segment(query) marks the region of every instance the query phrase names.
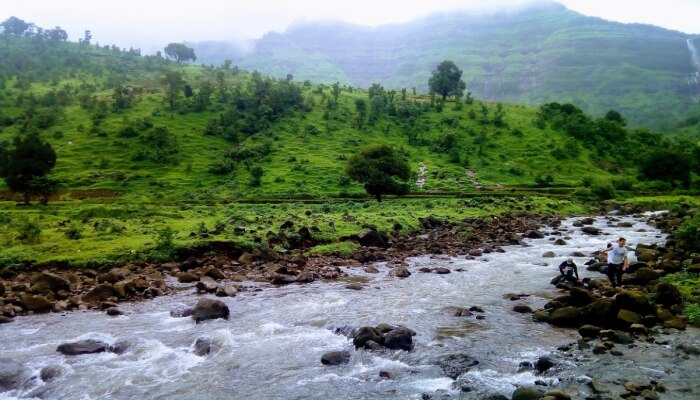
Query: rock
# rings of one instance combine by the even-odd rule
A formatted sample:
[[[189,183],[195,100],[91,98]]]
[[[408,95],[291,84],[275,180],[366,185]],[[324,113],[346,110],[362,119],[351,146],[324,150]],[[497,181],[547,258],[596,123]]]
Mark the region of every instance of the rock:
[[[117,308],[116,307],[112,307],[105,310],[106,314],[110,316],[116,316],[123,315],[123,312]]]
[[[591,225],[595,223],[595,219],[590,217],[586,217],[588,218],[581,219],[579,222],[583,225]]]
[[[386,371],[382,370],[381,372],[380,370],[378,376],[381,378],[391,380],[395,379],[395,374],[389,371]]]
[[[544,372],[548,370],[555,365],[554,363],[549,357],[545,356],[540,356],[537,360],[535,364],[535,369],[540,372]]]
[[[618,308],[617,308],[613,299],[605,298],[595,300],[592,304],[580,308],[583,315],[583,321],[588,324],[592,324],[607,327],[615,325],[617,316]]]
[[[641,324],[634,324],[630,325],[629,330],[631,333],[636,334],[647,335],[649,332],[649,330],[645,325]]]
[[[183,272],[178,275],[178,282],[183,283],[191,283],[199,281],[199,279],[194,273],[190,272]]]
[[[82,300],[86,302],[97,302],[108,301],[110,297],[116,297],[116,293],[112,285],[107,283],[103,283],[94,288],[90,291],[82,295]]]
[[[62,371],[59,367],[55,366],[46,366],[41,369],[40,374],[40,378],[45,382],[49,382],[53,380],[62,375]]]
[[[0,297],[3,297],[5,294],[6,290],[4,285],[2,281],[0,281]]]
[[[634,343],[634,338],[626,334],[621,332],[616,331],[611,335],[611,339],[616,343],[621,344],[630,344]]]
[[[520,387],[515,390],[510,400],[537,400],[541,399],[544,395],[544,393],[538,390],[524,387]]]
[[[545,237],[540,231],[536,230],[532,230],[528,232],[527,232],[525,236],[531,239],[541,239]]]
[[[293,283],[297,282],[297,277],[292,275],[280,274],[275,274],[270,278],[270,283],[277,285],[284,285]]]
[[[647,314],[652,312],[652,309],[645,294],[638,291],[626,290],[619,293],[615,296],[615,302],[618,307],[622,309],[626,309],[641,314]]]
[[[21,297],[19,302],[23,308],[30,311],[39,312],[50,312],[53,308],[53,303],[45,297],[40,295],[33,295],[25,294],[21,296]]]
[[[513,306],[513,311],[517,312],[518,313],[532,313],[533,311],[531,307],[527,305],[520,304]]]
[[[569,292],[570,299],[569,304],[573,306],[581,307],[592,303],[598,299],[589,291],[583,288],[577,287],[572,287]]]
[[[316,280],[316,275],[313,273],[309,271],[304,271],[297,276],[296,282],[299,283],[310,283]]]
[[[201,299],[194,308],[193,311],[192,316],[196,323],[211,319],[217,319],[219,318],[228,319],[230,314],[229,309],[223,301],[208,299]]]
[[[102,274],[98,274],[97,279],[98,283],[107,283],[114,284],[118,282],[119,280],[119,275],[113,270],[110,271]]]
[[[192,315],[194,311],[194,308],[190,308],[180,307],[181,308],[174,309],[170,311],[170,316],[175,318],[188,317]]]
[[[108,351],[115,354],[120,355],[122,354],[132,347],[131,343],[124,340],[120,340],[109,346]]]
[[[0,324],[10,323],[14,321],[14,319],[9,317],[3,316],[0,315]]]
[[[389,272],[389,275],[401,278],[405,278],[410,276],[411,274],[407,267],[400,266],[393,269]]]
[[[254,256],[251,253],[245,252],[237,259],[237,262],[243,265],[248,265],[252,264],[255,260]]]
[[[369,266],[364,269],[364,270],[366,273],[370,273],[374,274],[379,273],[379,270],[376,268],[372,266]]]
[[[663,322],[664,327],[677,329],[679,330],[683,330],[686,328],[686,324],[684,320],[676,317]]]
[[[399,349],[402,350],[409,351],[413,349],[413,345],[412,340],[413,333],[411,330],[404,328],[399,328],[392,330],[384,335],[384,341],[383,345],[387,348],[395,350]]]
[[[372,341],[382,345],[383,341],[383,337],[378,330],[373,327],[365,326],[358,329],[355,333],[353,339],[353,343],[356,349],[363,347],[365,347],[368,341]]]
[[[31,377],[31,370],[24,365],[13,360],[0,358],[0,392],[18,389]]]
[[[664,305],[668,307],[676,304],[680,304],[682,301],[681,295],[679,291],[675,286],[665,282],[657,284],[654,290],[656,294],[655,303]]]
[[[642,396],[644,400],[660,400],[660,396],[656,393],[650,389],[643,389],[640,395]]]
[[[545,398],[548,397],[558,400],[571,400],[571,396],[560,390],[550,390],[545,393]]]
[[[375,247],[386,248],[387,244],[383,237],[375,230],[371,230],[360,234],[357,237],[359,244],[364,247]]]
[[[641,248],[638,246],[636,250],[636,257],[639,262],[651,263],[656,261],[660,254],[657,250],[649,249],[645,248]]]
[[[75,355],[92,354],[97,353],[104,352],[108,350],[109,346],[108,344],[97,340],[88,339],[75,342],[62,344],[57,347],[57,351],[65,355],[69,355],[71,356]]]
[[[203,337],[198,337],[200,338],[197,338],[194,344],[194,354],[198,356],[203,356],[209,354],[211,350],[211,339]]]
[[[55,274],[47,272],[43,272],[31,278],[32,285],[30,288],[30,293],[46,295],[53,293],[55,293],[61,290],[70,290],[70,282],[67,280]]]
[[[363,286],[359,284],[350,284],[345,286],[346,289],[355,290],[357,290],[358,291],[363,289]]]
[[[556,239],[558,240],[555,240],[553,244],[556,245],[567,245],[567,242],[565,240],[561,239]]]
[[[470,251],[469,249],[468,255],[474,257],[478,257],[483,255],[483,253],[481,249],[471,249]]]
[[[222,272],[214,266],[210,266],[204,271],[204,275],[216,280],[222,280],[226,278],[226,277],[223,272]]]
[[[440,367],[445,375],[453,379],[457,379],[461,375],[469,371],[473,367],[479,364],[479,361],[468,355],[464,354],[451,354],[449,355],[442,356],[435,361],[434,364]]]
[[[626,330],[631,324],[640,323],[641,321],[641,316],[638,314],[632,311],[624,309],[621,309],[618,313],[617,319],[622,325]]]
[[[578,331],[580,335],[584,338],[593,338],[597,337],[600,333],[602,329],[602,328],[592,325],[584,325],[580,327]]]
[[[333,352],[329,352],[322,355],[321,360],[322,365],[338,365],[347,364],[350,360],[351,356],[349,352],[345,351],[337,351]]]
[[[450,274],[451,272],[451,270],[447,268],[441,267],[439,267],[434,269],[434,272],[438,274]]]
[[[547,258],[555,258],[556,256],[556,254],[555,253],[551,251],[546,251],[548,252],[543,253],[542,257]]]
[[[587,234],[592,235],[598,235],[601,233],[600,229],[590,226],[586,226],[582,228],[581,227],[581,231]]]
[[[628,274],[627,276],[623,276],[623,283],[628,284],[633,284],[644,285],[650,282],[658,279],[661,275],[660,273],[650,268],[647,267],[638,269],[634,274]]]
[[[575,327],[580,325],[582,314],[580,308],[572,307],[565,307],[555,310],[550,314],[548,322],[552,324],[557,326],[570,327]]]

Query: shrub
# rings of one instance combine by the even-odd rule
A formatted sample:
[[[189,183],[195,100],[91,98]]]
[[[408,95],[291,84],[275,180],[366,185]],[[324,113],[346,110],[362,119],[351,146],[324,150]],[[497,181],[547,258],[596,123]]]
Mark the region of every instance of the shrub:
[[[73,224],[71,224],[65,232],[65,236],[69,239],[74,240],[78,240],[82,238],[82,229],[79,225]]]
[[[598,181],[594,182],[590,189],[593,195],[597,198],[601,200],[606,200],[611,199],[615,197],[615,192],[613,187],[611,183],[607,181]]]
[[[18,233],[17,239],[25,243],[32,244],[36,244],[40,242],[40,238],[42,231],[38,223],[25,218],[19,220],[16,228]]]
[[[688,317],[689,322],[693,324],[700,324],[700,305],[696,304],[692,303],[694,304],[690,304],[684,309],[683,314]]]

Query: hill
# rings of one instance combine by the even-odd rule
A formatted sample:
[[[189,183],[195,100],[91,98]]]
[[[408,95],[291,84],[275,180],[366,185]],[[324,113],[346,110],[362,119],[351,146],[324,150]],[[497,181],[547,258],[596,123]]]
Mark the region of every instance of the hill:
[[[200,58],[205,62],[217,63],[228,57],[244,69],[257,70],[266,75],[283,77],[290,72],[296,79],[330,84],[335,82],[367,88],[374,83],[379,83],[390,89],[415,88],[425,94],[430,71],[442,60],[450,59],[464,70],[468,89],[483,100],[536,105],[554,101],[570,102],[595,115],[602,115],[610,109],[616,109],[626,115],[631,125],[672,131],[687,110],[700,107],[690,99],[689,92],[698,92],[698,84],[687,79],[700,68],[692,64],[690,50],[699,46],[689,35],[648,25],[617,23],[581,15],[555,3],[530,6],[517,12],[483,15],[456,13],[437,14],[407,23],[370,28],[343,23],[309,23],[292,26],[284,33],[271,32],[256,41],[254,52],[235,53],[222,48],[217,57]],[[210,45],[206,50],[210,55],[215,53]]]

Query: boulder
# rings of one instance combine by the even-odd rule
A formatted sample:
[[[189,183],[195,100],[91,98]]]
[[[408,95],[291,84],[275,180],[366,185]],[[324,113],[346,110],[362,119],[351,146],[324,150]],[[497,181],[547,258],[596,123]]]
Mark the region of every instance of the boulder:
[[[571,396],[564,392],[560,390],[550,390],[545,393],[545,399],[550,398],[550,399],[563,400],[571,400]]]
[[[580,327],[578,331],[580,335],[584,338],[595,338],[599,335],[602,330],[602,328],[592,325],[584,325]]]
[[[667,328],[672,328],[680,330],[684,330],[686,328],[686,324],[684,320],[680,318],[676,317],[675,317],[668,320],[664,321],[663,325]]]
[[[116,297],[116,293],[113,286],[107,283],[104,283],[97,286],[90,291],[82,295],[82,300],[86,302],[97,302],[108,301],[110,297]]]
[[[250,253],[249,252],[245,252],[238,258],[237,262],[243,265],[247,265],[252,264],[255,260],[254,256]]]
[[[206,320],[219,318],[228,319],[230,312],[228,307],[222,301],[209,299],[201,299],[194,308],[193,311],[192,316],[196,323],[199,323]]]
[[[441,267],[437,267],[439,268],[435,268],[434,271],[437,274],[450,274],[451,272],[451,270],[447,268]]]
[[[209,354],[211,350],[211,339],[203,337],[198,337],[200,338],[197,338],[194,344],[194,354],[198,356],[203,356]]]
[[[570,305],[580,307],[590,304],[598,299],[589,291],[583,288],[579,287],[572,287],[569,292],[570,299],[569,302]]]
[[[533,311],[531,307],[527,305],[522,304],[518,304],[513,307],[513,311],[517,312],[518,313],[532,313]]]
[[[31,370],[23,364],[9,359],[0,359],[0,392],[18,389],[31,377]]]
[[[530,238],[531,239],[541,239],[545,237],[540,231],[536,230],[532,230],[526,233],[526,237]]]
[[[632,324],[639,323],[642,321],[641,317],[638,313],[625,309],[621,309],[618,313],[617,319],[620,324],[626,329]]]
[[[40,374],[40,378],[45,382],[49,382],[54,380],[62,375],[62,371],[59,367],[55,366],[46,366],[41,369]]]
[[[115,296],[120,299],[124,299],[137,293],[133,280],[122,280],[113,285]]]
[[[627,284],[631,284],[644,285],[650,282],[658,279],[661,275],[660,273],[650,268],[646,267],[645,268],[641,268],[633,274],[628,274],[623,276],[623,283]]]
[[[275,274],[270,278],[270,283],[277,285],[284,285],[293,283],[297,282],[297,277],[293,275],[279,274]]]
[[[213,266],[209,266],[204,272],[204,276],[207,276],[212,278],[213,279],[218,280],[222,280],[226,278],[226,276],[220,270]]]
[[[592,225],[594,222],[595,224],[595,219],[590,217],[586,217],[588,218],[584,218],[579,221],[582,225]]]
[[[199,281],[199,279],[194,273],[190,272],[183,272],[178,275],[178,282],[183,283],[191,283]]]
[[[592,226],[585,226],[580,230],[584,233],[591,235],[599,235],[601,232],[601,230]]]
[[[556,256],[556,254],[555,253],[551,251],[546,251],[548,252],[543,253],[542,257],[547,258],[555,258]]]
[[[656,250],[644,248],[637,247],[636,253],[636,257],[639,262],[647,262],[645,263],[655,262],[658,257],[660,253]]]
[[[116,316],[123,315],[123,312],[116,307],[110,307],[105,310],[106,314],[110,316]]]
[[[45,297],[41,295],[33,295],[25,294],[21,296],[21,297],[19,302],[23,308],[29,311],[40,312],[48,312],[52,310],[54,306],[52,302]]]
[[[564,240],[560,238],[561,239],[558,239],[554,241],[554,245],[567,245],[567,242]]]
[[[122,354],[132,347],[131,343],[124,340],[120,340],[109,346],[108,351],[115,354],[120,355]]]
[[[383,237],[375,230],[371,230],[360,234],[357,237],[359,244],[364,247],[377,247],[386,248],[387,244]]]
[[[483,255],[483,251],[480,249],[470,249],[468,253],[470,257],[471,256],[474,257],[478,257]]]
[[[91,354],[103,352],[107,351],[110,346],[106,343],[101,341],[90,339],[69,343],[63,343],[57,347],[57,351],[65,355],[69,355],[71,356],[76,355]]]
[[[409,351],[413,349],[412,337],[414,333],[410,329],[399,327],[401,328],[394,329],[390,331],[384,335],[384,341],[383,345],[387,348],[395,350],[402,350]]]
[[[582,316],[582,313],[580,309],[575,307],[565,307],[554,310],[550,315],[548,322],[552,324],[557,326],[570,327],[575,327],[580,325]]]
[[[192,315],[194,311],[194,308],[190,308],[180,307],[170,311],[170,316],[174,318],[177,318],[188,317]]]
[[[405,278],[410,276],[411,274],[407,267],[400,266],[393,269],[389,272],[389,275],[401,278]]]
[[[682,265],[680,261],[676,260],[671,260],[667,259],[660,261],[657,265],[657,269],[661,269],[662,270],[666,273],[673,273],[680,272],[682,268]]]
[[[43,272],[31,278],[32,285],[30,288],[30,292],[37,294],[41,294],[46,295],[51,293],[55,293],[61,290],[69,290],[70,286],[70,281],[50,272]]]
[[[14,321],[14,319],[9,317],[0,315],[0,324],[10,323]]]
[[[336,365],[347,364],[350,360],[350,353],[346,351],[336,351],[334,352],[329,352],[322,355],[321,360],[322,365]]]
[[[114,271],[116,270],[112,270],[106,273],[100,274],[97,277],[97,281],[100,283],[109,283],[113,284],[119,281],[119,275]]]
[[[652,312],[652,309],[645,294],[638,291],[630,290],[626,290],[619,293],[615,296],[615,302],[617,307],[635,312],[641,314],[647,314]]]
[[[540,372],[544,372],[548,370],[554,366],[556,364],[547,356],[540,356],[535,363],[535,369]]]
[[[299,283],[310,283],[316,280],[316,275],[313,273],[309,271],[305,271],[298,274],[296,282]]]
[[[0,297],[4,296],[6,291],[4,284],[3,284],[1,280],[0,283]]]
[[[679,291],[675,286],[665,282],[663,282],[656,285],[655,290],[656,296],[655,303],[664,305],[668,307],[676,304],[680,304],[682,301],[681,295]]]
[[[434,364],[440,367],[445,375],[453,379],[457,379],[461,375],[469,371],[473,367],[479,364],[479,361],[468,355],[464,354],[451,354],[449,355],[442,356],[435,361]]]
[[[356,349],[362,347],[366,346],[367,342],[372,341],[376,343],[383,344],[383,337],[379,331],[373,327],[365,326],[358,329],[353,337],[353,343]]]
[[[541,399],[544,395],[544,393],[538,390],[532,388],[520,387],[515,390],[510,400],[537,400]]]

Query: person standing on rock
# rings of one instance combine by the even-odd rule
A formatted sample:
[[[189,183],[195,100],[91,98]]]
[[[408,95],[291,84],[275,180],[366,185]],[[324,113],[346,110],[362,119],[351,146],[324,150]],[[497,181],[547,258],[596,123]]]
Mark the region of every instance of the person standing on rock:
[[[576,264],[574,262],[572,257],[568,257],[566,261],[563,262],[559,265],[559,269],[563,279],[572,283],[575,283],[579,281],[579,277]]]
[[[617,246],[612,246],[600,251],[600,253],[608,253],[608,262],[607,275],[614,288],[622,285],[622,274],[628,269],[628,250],[625,246],[627,240],[623,237],[619,237]]]

